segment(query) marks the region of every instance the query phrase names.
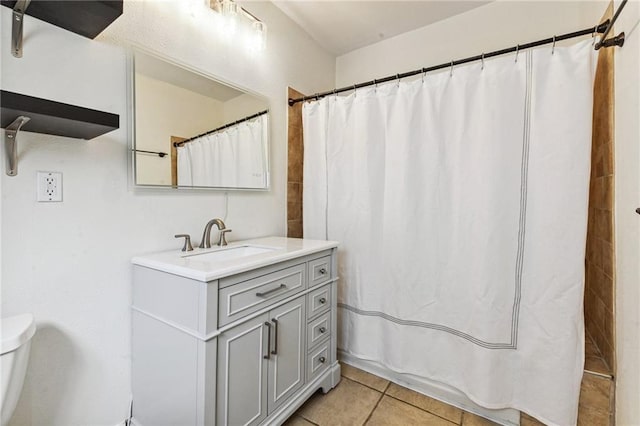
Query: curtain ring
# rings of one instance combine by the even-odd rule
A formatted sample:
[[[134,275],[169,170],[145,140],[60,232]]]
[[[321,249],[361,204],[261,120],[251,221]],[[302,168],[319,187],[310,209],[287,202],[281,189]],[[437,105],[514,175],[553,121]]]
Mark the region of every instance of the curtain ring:
[[[378,79],[374,79],[373,81],[374,85],[374,91],[378,92],[377,91],[378,85],[377,80]]]
[[[318,101],[319,99],[319,93],[316,93],[315,96],[315,100]]]
[[[516,64],[518,60],[519,47],[519,43],[516,48],[515,60]]]
[[[554,54],[556,42],[556,37],[554,34],[553,38],[552,53],[553,54]]]
[[[484,61],[485,53],[482,53],[481,60],[481,70],[485,69],[484,68]]]
[[[451,59],[450,72],[450,77],[452,77],[453,73],[453,65],[454,61],[452,60]]]
[[[422,83],[424,83],[424,81],[426,74],[426,68],[422,68]]]
[[[357,88],[355,83],[353,86],[354,97],[356,96],[356,92],[357,90],[356,91]]]
[[[397,83],[397,87],[399,87],[400,83],[400,74],[398,74],[396,75]]]
[[[337,100],[337,90],[338,89],[334,88],[333,93],[334,96]]]

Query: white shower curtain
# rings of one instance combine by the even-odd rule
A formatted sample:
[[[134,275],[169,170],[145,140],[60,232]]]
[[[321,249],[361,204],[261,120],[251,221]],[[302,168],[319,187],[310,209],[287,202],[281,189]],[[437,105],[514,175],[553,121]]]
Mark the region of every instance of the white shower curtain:
[[[268,134],[268,115],[263,115],[258,118],[231,126],[221,131],[203,136],[187,143],[177,149],[177,166],[178,186],[219,187],[248,188],[264,188],[267,184],[267,165],[266,150]]]
[[[549,424],[575,425],[584,358],[583,303],[584,258],[589,184],[594,53],[590,41],[565,48],[543,48],[484,61],[400,83],[362,89],[346,97],[331,96],[304,105],[304,238],[340,240],[339,348],[353,356],[381,363],[392,370],[420,376],[456,387],[480,405],[490,408],[518,408]]]

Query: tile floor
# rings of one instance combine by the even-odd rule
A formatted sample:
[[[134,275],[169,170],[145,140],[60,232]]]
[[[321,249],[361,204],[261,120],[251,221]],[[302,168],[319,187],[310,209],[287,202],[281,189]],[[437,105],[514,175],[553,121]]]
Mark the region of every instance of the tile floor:
[[[404,426],[417,425],[450,426],[454,425],[473,426],[487,426],[496,424],[488,420],[428,397],[346,364],[342,363],[342,380],[337,387],[325,395],[320,391],[313,396],[286,422],[284,426],[328,426],[393,425]],[[582,384],[578,426],[613,426],[611,413],[613,385],[610,379],[585,373]],[[524,414],[521,418],[521,426],[541,426],[540,422]]]

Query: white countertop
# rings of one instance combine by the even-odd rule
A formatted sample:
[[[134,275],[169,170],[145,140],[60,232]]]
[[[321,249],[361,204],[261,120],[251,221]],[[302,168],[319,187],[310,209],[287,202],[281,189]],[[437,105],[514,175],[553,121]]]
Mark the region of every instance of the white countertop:
[[[177,250],[134,257],[131,263],[138,265],[201,281],[210,281],[294,258],[311,254],[339,246],[338,242],[280,237],[267,237],[256,239],[233,242],[224,247],[214,247],[210,249],[202,249],[196,248],[190,252],[183,252]],[[248,245],[255,247],[273,248],[269,252],[250,255],[241,258],[217,261],[203,259],[197,255],[225,250]]]

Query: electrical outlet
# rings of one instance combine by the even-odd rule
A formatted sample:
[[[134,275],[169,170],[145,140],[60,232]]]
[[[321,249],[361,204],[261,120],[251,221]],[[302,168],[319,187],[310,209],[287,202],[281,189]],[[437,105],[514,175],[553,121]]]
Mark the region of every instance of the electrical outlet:
[[[37,202],[62,202],[62,172],[37,172]]]

